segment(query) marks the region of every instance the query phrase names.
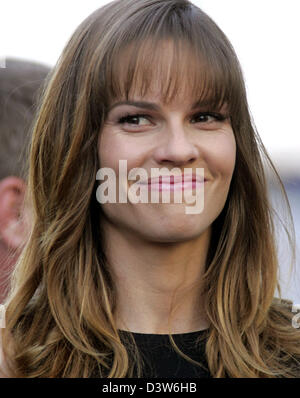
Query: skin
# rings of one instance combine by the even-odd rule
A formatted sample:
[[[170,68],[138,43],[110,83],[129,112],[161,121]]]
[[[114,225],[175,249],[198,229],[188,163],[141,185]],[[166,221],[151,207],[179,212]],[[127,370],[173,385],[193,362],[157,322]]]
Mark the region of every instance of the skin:
[[[106,255],[116,278],[117,294],[117,325],[119,329],[142,333],[153,333],[158,334],[191,332],[207,328],[210,324],[203,310],[204,297],[201,293],[201,283],[211,235],[211,226],[222,210],[226,201],[235,164],[236,146],[234,135],[229,118],[219,121],[211,117],[198,116],[200,112],[212,110],[201,108],[192,111],[192,101],[180,95],[170,104],[165,104],[160,100],[159,91],[154,88],[143,98],[133,95],[131,99],[135,101],[145,101],[153,103],[160,107],[157,111],[138,108],[130,105],[119,105],[110,111],[99,136],[98,151],[100,167],[108,167],[114,170],[118,181],[119,159],[126,159],[128,171],[136,167],[144,168],[150,177],[152,167],[172,169],[177,166],[183,173],[184,168],[190,168],[195,172],[197,167],[203,168],[206,180],[204,187],[204,210],[199,214],[185,214],[185,203],[107,203],[102,205],[104,216],[102,222],[106,240]],[[119,118],[125,116],[127,112],[134,115],[138,113],[149,116],[130,120],[123,124],[118,123]],[[169,319],[171,305],[173,307],[172,318]],[[226,114],[226,106],[221,111]]]

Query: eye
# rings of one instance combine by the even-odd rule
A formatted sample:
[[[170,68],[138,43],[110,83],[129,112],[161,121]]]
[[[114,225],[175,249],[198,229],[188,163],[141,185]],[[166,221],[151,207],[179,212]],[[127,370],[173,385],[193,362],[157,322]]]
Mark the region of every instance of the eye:
[[[123,126],[125,125],[129,128],[135,129],[139,127],[146,127],[152,125],[151,120],[151,116],[144,114],[132,114],[128,113],[123,116],[118,118],[117,123]],[[192,124],[198,123],[202,125],[213,127],[215,122],[216,123],[224,121],[227,117],[223,114],[212,112],[199,112],[194,114],[191,120]]]
[[[148,115],[138,114],[128,114],[118,119],[118,123],[124,125],[122,124],[126,124],[138,126],[146,125],[148,124],[144,123],[140,124],[139,121],[145,119],[143,120],[148,120],[150,117]]]
[[[226,118],[226,116],[219,113],[209,112],[202,112],[195,114],[193,117],[194,120],[197,120],[196,123],[210,123],[218,121],[224,121]]]

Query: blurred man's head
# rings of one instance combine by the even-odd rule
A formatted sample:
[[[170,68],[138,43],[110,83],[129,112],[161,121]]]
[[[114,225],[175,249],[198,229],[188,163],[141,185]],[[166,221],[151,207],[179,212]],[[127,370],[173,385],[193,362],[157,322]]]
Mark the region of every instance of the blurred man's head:
[[[21,249],[25,242],[28,231],[29,209],[23,206],[26,187],[26,178],[28,167],[27,151],[30,140],[31,130],[39,99],[46,77],[50,70],[48,67],[36,63],[18,60],[6,59],[5,68],[0,68],[0,303],[2,302],[6,294],[9,275]]]

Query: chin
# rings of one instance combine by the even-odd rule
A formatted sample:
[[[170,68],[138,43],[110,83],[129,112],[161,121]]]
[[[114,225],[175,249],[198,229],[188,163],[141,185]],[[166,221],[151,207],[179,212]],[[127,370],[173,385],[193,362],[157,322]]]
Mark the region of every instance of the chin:
[[[182,226],[168,225],[168,226],[160,224],[159,226],[159,230],[156,230],[156,228],[148,228],[147,235],[147,239],[153,242],[170,243],[177,243],[189,241],[199,238],[210,226],[204,226],[198,225],[192,228],[188,225]],[[144,235],[145,237],[145,230]]]

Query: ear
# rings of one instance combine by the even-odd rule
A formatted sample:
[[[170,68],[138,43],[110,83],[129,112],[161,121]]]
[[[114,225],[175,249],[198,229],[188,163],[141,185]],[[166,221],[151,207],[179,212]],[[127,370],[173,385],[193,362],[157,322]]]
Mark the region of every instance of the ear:
[[[24,215],[24,200],[26,188],[25,182],[21,179],[17,177],[7,177],[0,181],[0,239],[7,247],[15,250],[20,249],[25,242],[28,230],[28,225],[26,222]]]

